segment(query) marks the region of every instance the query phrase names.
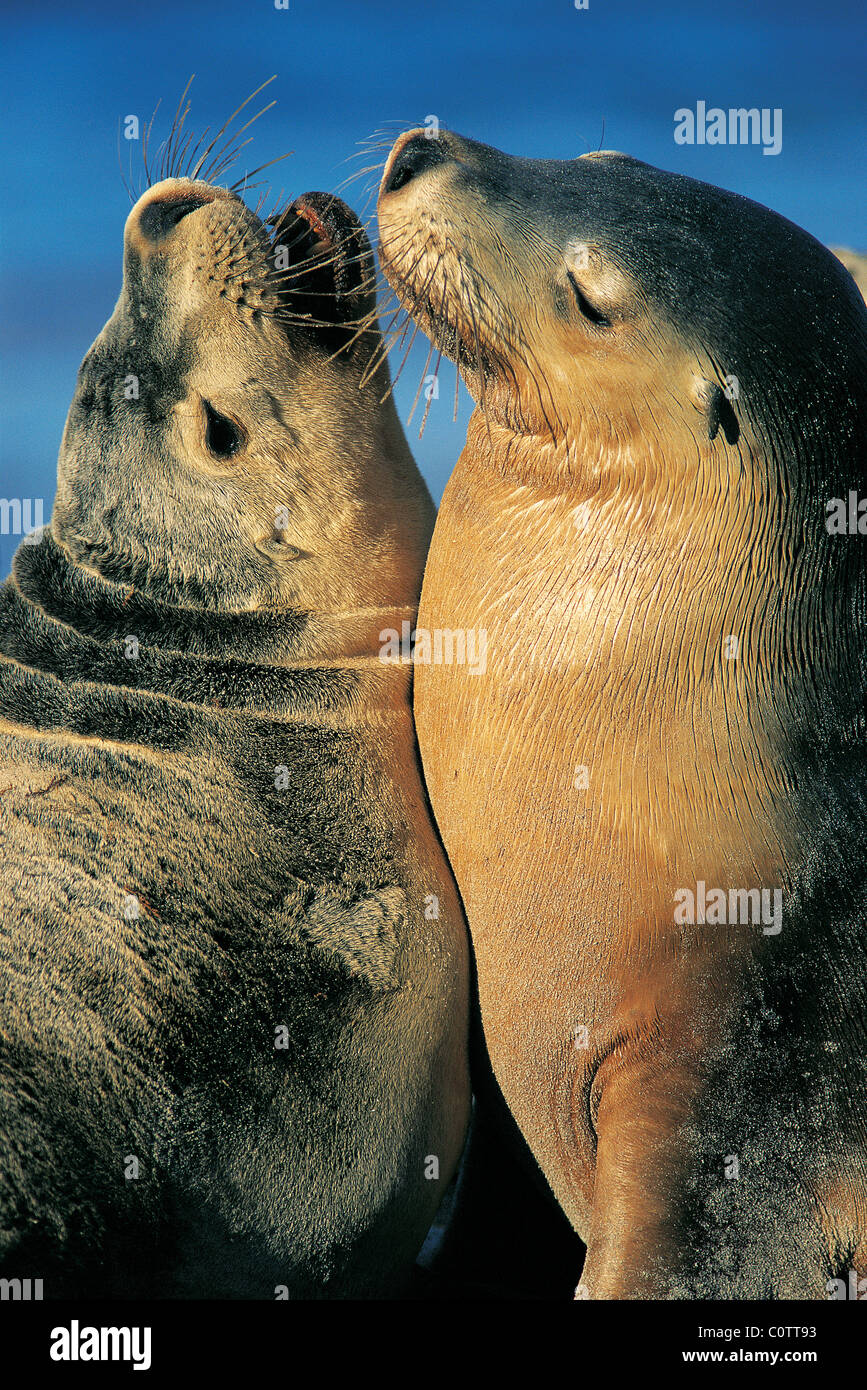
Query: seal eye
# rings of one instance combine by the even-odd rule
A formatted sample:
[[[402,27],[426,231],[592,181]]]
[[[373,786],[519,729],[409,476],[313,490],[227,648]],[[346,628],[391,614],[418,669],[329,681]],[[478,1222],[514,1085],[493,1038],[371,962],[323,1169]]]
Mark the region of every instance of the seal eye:
[[[208,400],[203,400],[206,421],[205,442],[210,453],[221,459],[231,458],[240,450],[244,442],[244,436],[238,425],[232,420],[216,411]]]
[[[598,310],[585,296],[571,271],[567,269],[567,277],[581,313],[591,322],[598,326],[611,326],[611,320]]]

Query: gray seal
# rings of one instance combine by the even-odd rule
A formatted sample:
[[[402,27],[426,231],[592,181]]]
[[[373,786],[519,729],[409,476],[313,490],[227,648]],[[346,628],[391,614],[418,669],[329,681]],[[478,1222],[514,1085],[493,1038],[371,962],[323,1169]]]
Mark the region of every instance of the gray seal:
[[[45,1296],[293,1298],[386,1297],[406,1292],[415,1257],[460,1156],[469,1114],[467,1055],[468,955],[460,904],[425,801],[411,717],[409,663],[382,660],[384,640],[413,619],[434,512],[387,395],[387,368],[360,387],[378,340],[369,243],[351,211],[327,195],[307,194],[269,227],[224,189],[174,178],[149,188],[127,220],[122,297],[82,366],[60,453],[55,515],[39,543],[22,543],[0,597],[0,784],[3,1120],[0,1141],[0,1272],[5,1279],[42,1278]]]

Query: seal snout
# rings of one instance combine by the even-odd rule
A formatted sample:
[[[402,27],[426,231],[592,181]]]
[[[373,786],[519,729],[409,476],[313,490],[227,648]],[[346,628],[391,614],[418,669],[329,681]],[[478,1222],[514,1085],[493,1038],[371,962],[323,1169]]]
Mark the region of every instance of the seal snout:
[[[396,141],[385,167],[379,197],[399,190],[428,170],[448,161],[449,156],[440,138],[423,129],[419,128],[407,132]]]
[[[184,218],[221,198],[230,196],[225,190],[213,187],[205,183],[186,179],[168,179],[154,185],[138,201],[130,214],[127,226],[127,235],[143,250],[167,239]]]
[[[140,232],[151,240],[156,241],[168,235],[181,220],[185,216],[201,207],[206,200],[198,198],[183,197],[176,200],[161,200],[150,204],[144,210],[139,222]]]

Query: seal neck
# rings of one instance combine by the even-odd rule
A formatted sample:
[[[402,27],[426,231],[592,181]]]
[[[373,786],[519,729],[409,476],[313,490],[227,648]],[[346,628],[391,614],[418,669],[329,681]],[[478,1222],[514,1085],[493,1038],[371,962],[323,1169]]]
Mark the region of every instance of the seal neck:
[[[172,603],[131,586],[108,579],[97,571],[75,562],[46,528],[37,544],[22,543],[13,560],[13,576],[20,593],[58,622],[104,640],[124,640],[128,635],[155,647],[204,656],[232,657],[272,665],[303,665],[379,659],[382,631],[415,619],[415,605],[352,607],[336,611],[310,611],[297,608],[226,611]]]
[[[48,726],[65,717],[57,714],[58,689],[101,688],[95,708],[112,707],[125,736],[136,742],[141,733],[143,701],[172,707],[178,700],[189,706],[342,724],[409,716],[410,670],[382,651],[380,633],[412,623],[414,609],[370,608],[319,615],[294,611],[225,613],[171,605],[107,580],[73,563],[46,531],[40,544],[22,544],[16,554],[11,578],[0,588],[0,683],[31,682],[32,690],[24,706],[14,700],[9,709],[28,708],[31,721]]]
[[[867,571],[860,548],[826,532],[822,478],[811,481],[803,469],[773,473],[768,459],[751,450],[747,442],[712,459],[707,455],[655,457],[646,451],[648,476],[641,484],[634,457],[626,470],[610,455],[606,472],[594,481],[553,473],[541,479],[511,469],[505,431],[490,434],[477,412],[465,448],[444,493],[438,525],[439,540],[428,561],[419,622],[432,627],[448,619],[459,627],[490,627],[491,665],[505,679],[523,680],[515,629],[527,637],[521,660],[529,666],[552,660],[545,643],[575,670],[607,670],[623,697],[623,716],[641,718],[651,698],[658,699],[662,721],[679,700],[688,712],[698,685],[708,702],[752,708],[750,690],[798,688],[800,706],[816,710],[824,689],[839,692],[838,723],[851,723],[864,707],[867,673],[862,653],[867,632]],[[512,644],[505,655],[493,654],[499,627]],[[438,595],[438,610],[430,612],[429,594]],[[666,672],[666,679],[648,680],[653,670]]]

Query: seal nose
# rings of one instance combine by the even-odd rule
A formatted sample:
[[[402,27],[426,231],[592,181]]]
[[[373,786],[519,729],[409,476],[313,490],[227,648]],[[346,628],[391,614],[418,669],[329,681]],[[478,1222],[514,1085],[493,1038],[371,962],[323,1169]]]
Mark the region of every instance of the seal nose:
[[[139,242],[152,245],[167,238],[184,218],[198,209],[215,201],[223,192],[204,183],[190,180],[165,180],[153,186],[139,201],[130,217],[130,230]]]
[[[185,216],[201,207],[209,200],[198,197],[179,197],[175,199],[150,203],[142,212],[139,224],[142,235],[149,240],[158,241],[168,235]]]
[[[393,149],[383,177],[382,194],[398,191],[427,170],[447,161],[448,157],[439,136],[435,137],[424,131],[410,131],[400,138]]]

